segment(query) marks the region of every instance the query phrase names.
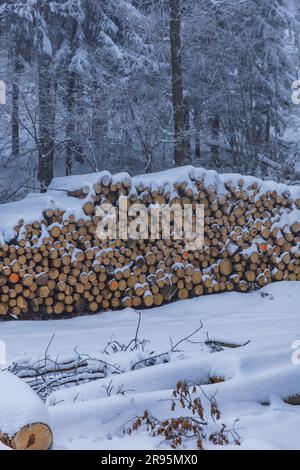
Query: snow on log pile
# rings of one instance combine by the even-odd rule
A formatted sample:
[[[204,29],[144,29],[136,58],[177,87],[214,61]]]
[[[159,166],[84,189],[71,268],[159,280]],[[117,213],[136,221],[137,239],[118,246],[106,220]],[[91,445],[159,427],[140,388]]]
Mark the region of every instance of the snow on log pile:
[[[46,407],[30,387],[20,379],[8,372],[0,372],[0,384],[1,394],[0,417],[0,442],[6,446],[10,447],[16,450],[47,450],[51,447],[53,438],[51,430],[48,423],[49,417]]]
[[[233,174],[222,175],[199,168],[183,167],[161,173],[131,177],[125,173],[114,175],[105,172],[54,179],[47,193],[30,195],[22,201],[0,206],[0,314],[2,318],[17,317],[45,317],[77,314],[124,307],[144,307],[159,306],[174,299],[185,299],[189,297],[234,290],[244,292],[280,280],[300,280],[300,188]],[[137,202],[142,202],[150,213],[152,205],[193,204],[203,204],[205,209],[205,241],[203,250],[187,251],[184,240],[168,239],[118,239],[101,242],[95,232],[101,218],[96,212],[98,206],[107,201],[117,208],[120,195],[126,197],[129,207]]]

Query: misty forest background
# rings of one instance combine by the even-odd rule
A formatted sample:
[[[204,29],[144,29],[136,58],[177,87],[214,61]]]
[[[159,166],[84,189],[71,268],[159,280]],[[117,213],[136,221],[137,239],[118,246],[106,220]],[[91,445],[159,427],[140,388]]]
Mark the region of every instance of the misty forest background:
[[[0,79],[6,83],[6,104],[0,107],[0,202],[9,202],[22,197],[28,192],[45,190],[53,176],[87,173],[106,169],[112,172],[127,171],[133,174],[158,171],[187,164],[223,171],[251,174],[293,184],[300,181],[300,106],[292,103],[292,83],[299,78],[300,58],[300,2],[296,0],[41,0],[0,1]]]

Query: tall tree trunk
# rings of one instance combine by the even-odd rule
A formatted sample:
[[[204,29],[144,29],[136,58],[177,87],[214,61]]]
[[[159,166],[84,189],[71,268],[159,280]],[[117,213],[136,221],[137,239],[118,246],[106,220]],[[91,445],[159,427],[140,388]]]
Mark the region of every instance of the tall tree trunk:
[[[19,84],[20,62],[19,55],[17,49],[17,44],[14,49],[14,59],[13,68],[14,66],[13,72],[12,95],[12,113],[11,126],[12,138],[11,142],[12,146],[12,156],[15,158],[19,157],[20,153],[19,132]]]
[[[271,124],[270,111],[267,111],[266,114],[265,134],[265,143],[268,144],[270,143],[270,136]]]
[[[98,156],[97,161],[97,165],[101,168],[106,166],[106,157],[105,151],[108,152],[108,147],[106,147],[105,134],[107,123],[103,120],[103,114],[105,118],[105,108],[101,100],[101,93],[99,85],[96,77],[93,83],[92,94],[92,111],[91,134],[91,140],[94,154]]]
[[[232,162],[235,167],[237,167],[238,163],[238,143],[237,141],[235,129],[231,119],[230,120],[230,116],[228,119],[228,140],[230,145]]]
[[[73,105],[74,115],[80,117],[80,119],[84,119],[84,117],[87,111],[84,100],[84,91],[83,82],[77,74],[76,78],[75,89],[75,98],[76,102]],[[76,161],[80,164],[84,164],[84,156],[82,144],[80,131],[76,133],[76,117],[74,120],[74,131],[75,139],[74,137],[75,143],[74,141],[76,151],[74,157]]]
[[[185,122],[184,131],[185,151],[185,157],[186,163],[191,163],[192,159],[192,153],[190,137],[190,113],[189,106],[186,102],[185,105]]]
[[[219,143],[220,123],[220,119],[218,114],[215,114],[212,119],[211,129],[212,135],[211,156],[212,161],[215,166],[219,166],[220,162],[219,157]]]
[[[296,21],[295,30],[295,44],[297,51],[297,58],[296,58],[298,69],[300,66],[300,26],[299,28],[300,20],[300,7],[297,3],[296,9],[296,13],[295,17]]]
[[[73,146],[75,145],[74,138],[75,125],[74,120],[74,105],[75,83],[76,78],[74,72],[70,72],[69,74],[67,91],[66,106],[68,115],[67,119],[66,130],[66,138],[67,142],[66,151],[66,166],[65,170],[67,176],[72,175],[73,159]]]
[[[76,151],[75,126],[75,95],[76,89],[75,89],[77,80],[76,79],[76,73],[73,71],[68,71],[67,91],[66,102],[67,115],[66,132],[67,145],[66,148],[66,164],[65,171],[67,176],[72,175],[73,163],[73,157],[74,149]],[[72,46],[72,56],[74,53],[74,42],[76,37],[76,33],[78,25],[76,20],[72,18],[72,26],[70,36],[70,42]]]
[[[55,106],[53,100],[53,94],[52,79],[49,68],[50,61],[47,57],[41,56],[39,59],[38,69],[39,79],[39,150],[38,173],[38,177],[41,184],[41,191],[44,192],[53,178],[54,172],[54,139],[55,117]]]
[[[201,119],[200,112],[196,109],[194,109],[194,122],[195,142],[195,160],[200,160],[201,158],[201,152],[200,137]]]
[[[174,138],[175,142],[174,147],[174,159],[176,166],[184,166],[186,154],[186,148],[184,136],[185,118],[185,110],[183,92],[182,64],[181,59],[181,25],[180,0],[169,0],[170,10],[170,29],[171,51],[172,86],[174,123]]]

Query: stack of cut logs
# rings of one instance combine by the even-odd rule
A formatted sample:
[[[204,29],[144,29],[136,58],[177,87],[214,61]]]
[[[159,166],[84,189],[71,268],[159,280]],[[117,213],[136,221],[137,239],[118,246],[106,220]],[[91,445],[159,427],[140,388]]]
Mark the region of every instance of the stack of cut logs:
[[[29,224],[19,221],[15,228],[16,238],[0,245],[0,316],[5,317],[37,317],[71,315],[125,307],[133,308],[159,306],[172,300],[234,290],[244,292],[281,280],[300,280],[300,220],[296,218],[292,223],[287,223],[290,214],[299,214],[300,198],[292,198],[287,186],[284,191],[274,183],[271,191],[262,191],[257,179],[249,185],[246,178],[225,179],[221,193],[217,184],[207,185],[203,179],[191,173],[187,179],[154,187],[122,175],[119,179],[104,173],[94,185],[67,192],[69,197],[78,198],[86,216],[79,218],[60,208],[45,210],[41,219]],[[203,204],[205,209],[204,248],[197,251],[186,251],[184,241],[172,239],[151,239],[99,241],[95,231],[101,218],[97,214],[97,206],[105,201],[117,206],[120,196],[126,196],[129,205],[140,201],[150,209],[155,204],[194,204]]]

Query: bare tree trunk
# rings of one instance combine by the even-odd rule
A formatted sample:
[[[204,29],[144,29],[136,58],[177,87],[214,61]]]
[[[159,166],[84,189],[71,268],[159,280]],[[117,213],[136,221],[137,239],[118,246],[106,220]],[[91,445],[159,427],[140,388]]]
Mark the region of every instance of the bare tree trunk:
[[[66,151],[66,175],[68,176],[72,174],[73,160],[73,155],[74,135],[75,128],[74,117],[74,104],[75,82],[76,79],[74,71],[69,73],[68,83],[66,103],[67,112],[68,114],[66,128],[66,138],[67,142]]]
[[[174,160],[176,166],[181,166],[185,164],[186,150],[184,135],[185,119],[185,110],[183,92],[182,64],[181,59],[181,25],[180,0],[169,0],[170,10],[170,28],[171,50],[172,87],[173,101],[174,127],[174,137],[175,141],[174,148]]]
[[[92,111],[91,134],[91,140],[93,148],[94,153],[98,156],[97,163],[101,169],[107,164],[106,159],[108,148],[106,148],[105,135],[106,128],[105,117],[107,118],[107,110],[106,113],[103,104],[101,101],[101,94],[99,85],[96,77],[93,82],[92,94]]]
[[[73,157],[74,149],[76,153],[75,130],[75,107],[74,100],[75,102],[76,72],[69,70],[68,72],[67,87],[66,106],[67,112],[66,135],[67,142],[66,151],[66,164],[65,171],[67,176],[70,176],[72,174],[73,164]],[[70,41],[72,49],[72,53],[74,53],[74,43],[76,36],[77,26],[77,22],[72,18],[72,26],[70,34]]]
[[[271,122],[270,113],[269,109],[266,113],[266,117],[265,132],[265,143],[268,144],[270,143],[270,138]]]
[[[41,184],[41,191],[44,192],[53,178],[54,170],[54,138],[55,116],[55,106],[53,102],[53,91],[51,75],[49,69],[50,62],[48,58],[43,56],[39,58],[39,68],[38,72],[39,76],[39,152],[38,173],[38,177]]]
[[[75,89],[75,98],[76,102],[73,106],[75,116],[80,116],[82,119],[86,112],[86,107],[84,101],[84,91],[83,82],[77,74],[76,78]],[[74,122],[74,143],[76,151],[74,157],[77,163],[82,165],[84,162],[84,154],[81,139],[81,131],[80,126],[76,127],[76,122],[78,122],[75,117]],[[77,131],[78,128],[78,133]]]
[[[200,112],[196,109],[194,109],[194,122],[195,142],[195,160],[200,160],[201,158],[201,154],[200,135],[201,121]]]
[[[215,114],[212,119],[211,129],[212,133],[212,134],[211,157],[212,161],[215,166],[219,166],[220,162],[219,157],[219,143],[220,123],[220,119],[218,114]]]
[[[38,64],[38,116],[39,120],[38,139],[38,176],[41,186],[41,192],[45,192],[54,176],[54,147],[55,127],[56,89],[55,77],[50,69],[52,57],[49,53],[45,53],[43,46],[42,40],[38,39],[42,42],[39,45]],[[39,3],[40,14],[47,23],[51,14],[49,6],[45,3]]]
[[[12,96],[12,116],[11,123],[12,141],[11,139],[12,147],[12,156],[15,158],[19,157],[20,153],[19,132],[19,82],[20,62],[19,55],[17,49],[17,45],[15,45],[14,52],[15,58],[14,56],[13,73]]]
[[[190,137],[190,113],[189,106],[186,102],[185,105],[185,124],[184,131],[185,151],[186,162],[190,164],[192,160],[192,153]]]
[[[230,145],[232,162],[235,167],[237,167],[238,163],[238,141],[237,141],[235,129],[231,119],[230,120],[230,116],[228,119],[228,140]]]
[[[300,20],[300,8],[298,4],[296,8],[296,13],[295,17],[296,21],[295,32],[295,44],[297,51],[297,60],[296,58],[298,69],[300,66],[300,26],[299,28]]]

